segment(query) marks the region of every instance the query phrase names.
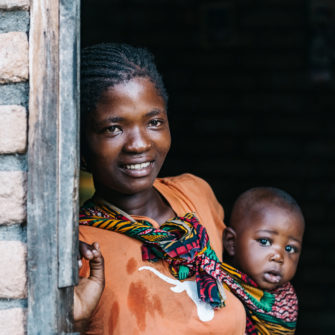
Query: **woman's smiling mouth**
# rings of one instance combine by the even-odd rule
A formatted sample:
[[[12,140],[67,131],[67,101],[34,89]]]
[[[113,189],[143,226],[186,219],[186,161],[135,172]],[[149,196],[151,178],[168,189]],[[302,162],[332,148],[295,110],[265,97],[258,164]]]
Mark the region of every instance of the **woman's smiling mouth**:
[[[143,162],[145,163],[141,163],[125,165],[124,168],[131,170],[139,170],[145,168],[149,166],[151,162]]]
[[[125,164],[121,165],[121,168],[123,172],[127,175],[131,177],[138,178],[145,177],[151,174],[152,173],[153,165],[154,161],[147,161],[145,162],[129,164]]]

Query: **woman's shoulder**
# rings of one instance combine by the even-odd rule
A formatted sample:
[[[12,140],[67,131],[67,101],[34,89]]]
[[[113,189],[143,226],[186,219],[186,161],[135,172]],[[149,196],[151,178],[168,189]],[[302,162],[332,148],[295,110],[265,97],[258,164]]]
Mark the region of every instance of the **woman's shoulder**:
[[[207,188],[211,189],[209,184],[203,179],[202,178],[197,176],[190,173],[185,173],[180,175],[176,176],[160,178],[157,178],[157,182],[171,185],[181,187],[181,188],[186,187],[189,189],[189,187],[202,188]]]
[[[200,202],[198,201],[209,203],[217,202],[215,195],[210,185],[202,178],[189,173],[185,173],[180,175],[171,177],[159,178],[155,181],[155,186],[160,189],[162,188],[177,192],[177,194],[184,195],[193,201]]]

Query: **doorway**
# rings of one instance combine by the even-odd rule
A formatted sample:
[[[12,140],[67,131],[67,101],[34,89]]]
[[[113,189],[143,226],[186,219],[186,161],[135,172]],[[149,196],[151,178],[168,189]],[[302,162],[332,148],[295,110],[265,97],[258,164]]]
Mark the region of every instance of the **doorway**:
[[[82,47],[102,42],[121,42],[148,48],[153,53],[169,94],[168,112],[172,134],[172,147],[160,176],[169,176],[187,172],[200,176],[209,182],[226,211],[226,222],[228,222],[232,204],[238,194],[253,186],[272,186],[282,188],[295,197],[302,208],[306,218],[307,227],[301,261],[294,282],[300,301],[300,311],[297,334],[329,334],[334,326],[332,316],[335,310],[335,303],[327,300],[328,292],[334,283],[329,267],[335,265],[331,244],[334,232],[332,222],[334,217],[331,205],[335,195],[334,156],[335,140],[331,124],[333,120],[332,112],[335,106],[334,93],[334,81],[315,83],[310,75],[311,66],[309,57],[311,10],[308,2],[299,0],[279,1],[250,1],[230,0],[212,1],[190,0],[176,1],[154,0],[102,1],[84,0],[82,4],[81,39]],[[82,185],[90,182],[88,175],[82,179]],[[82,186],[82,197],[90,197],[85,191]],[[315,272],[326,275],[315,276]]]

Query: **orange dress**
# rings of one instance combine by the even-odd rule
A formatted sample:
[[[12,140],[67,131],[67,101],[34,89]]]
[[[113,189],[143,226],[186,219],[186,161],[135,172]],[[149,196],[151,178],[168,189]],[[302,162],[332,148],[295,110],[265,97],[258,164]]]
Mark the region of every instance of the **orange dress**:
[[[215,334],[240,335],[245,334],[246,317],[244,308],[240,301],[228,291],[226,306],[218,310],[213,310],[206,304],[199,301],[196,292],[195,278],[191,278],[183,282],[176,279],[170,274],[167,263],[161,260],[155,263],[142,260],[141,249],[141,242],[128,236],[98,228],[87,226],[79,226],[80,239],[88,243],[98,241],[105,261],[106,286],[98,306],[92,318],[87,334],[120,335],[154,334],[165,335],[204,335]],[[222,233],[225,227],[223,220],[223,210],[209,185],[202,179],[190,174],[185,174],[175,177],[157,178],[154,184],[156,189],[166,200],[178,216],[182,216],[188,212],[195,212],[201,224],[206,227],[211,243],[212,248],[221,260],[222,250]],[[89,271],[88,263],[84,262],[80,275],[87,276]],[[144,217],[156,227],[160,226],[154,220]],[[143,219],[143,217],[132,216],[136,219]]]

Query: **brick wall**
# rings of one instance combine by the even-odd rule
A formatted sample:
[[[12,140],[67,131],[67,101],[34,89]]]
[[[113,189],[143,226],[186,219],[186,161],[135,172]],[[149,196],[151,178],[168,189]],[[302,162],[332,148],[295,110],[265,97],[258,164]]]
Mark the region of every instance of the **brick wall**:
[[[27,298],[26,257],[26,165],[27,131],[28,81],[28,39],[27,34],[29,27],[29,0],[0,0],[0,146],[0,272],[0,334],[20,335],[25,333],[25,326]]]
[[[302,207],[306,217],[307,226],[301,263],[294,283],[300,299],[300,314],[297,334],[330,334],[334,332],[335,301],[333,291],[335,280],[334,226],[335,174],[335,142],[334,121],[335,100],[334,61],[329,56],[328,74],[315,76],[315,72],[324,67],[312,63],[310,51],[313,44],[313,20],[309,1],[299,0],[260,0],[212,1],[190,0],[177,1],[169,0],[133,0],[112,2],[100,0],[98,8],[93,0],[85,0],[82,10],[82,46],[104,41],[126,42],[137,45],[146,46],[154,52],[170,96],[169,114],[172,131],[172,147],[161,175],[174,175],[187,171],[198,175],[209,181],[226,211],[228,221],[232,202],[240,193],[252,186],[267,185],[283,188],[293,195]],[[334,24],[334,15],[327,18]],[[314,4],[325,2],[317,0]],[[329,6],[335,2],[327,1]]]

